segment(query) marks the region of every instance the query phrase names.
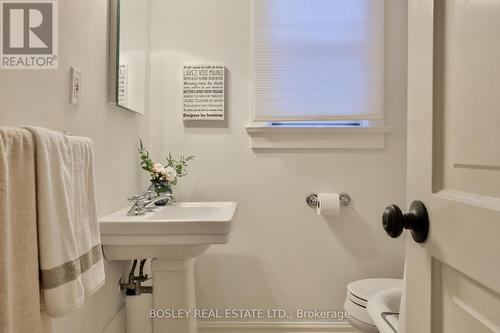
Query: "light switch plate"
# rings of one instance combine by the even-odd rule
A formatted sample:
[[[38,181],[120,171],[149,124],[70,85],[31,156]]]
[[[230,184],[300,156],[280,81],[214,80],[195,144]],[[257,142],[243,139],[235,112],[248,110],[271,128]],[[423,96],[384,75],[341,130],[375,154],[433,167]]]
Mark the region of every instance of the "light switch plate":
[[[70,67],[70,104],[79,106],[80,104],[80,100],[82,81],[82,72],[74,67]]]

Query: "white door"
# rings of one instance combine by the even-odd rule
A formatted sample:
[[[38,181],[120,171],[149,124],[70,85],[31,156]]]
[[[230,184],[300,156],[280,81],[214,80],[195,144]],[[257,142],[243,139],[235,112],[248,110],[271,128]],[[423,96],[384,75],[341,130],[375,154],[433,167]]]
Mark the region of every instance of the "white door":
[[[405,333],[427,333],[431,332],[464,333],[500,332],[500,0],[409,0],[408,177],[408,205],[414,200],[421,200],[426,206],[429,214],[430,232],[426,243],[418,244],[407,234]]]

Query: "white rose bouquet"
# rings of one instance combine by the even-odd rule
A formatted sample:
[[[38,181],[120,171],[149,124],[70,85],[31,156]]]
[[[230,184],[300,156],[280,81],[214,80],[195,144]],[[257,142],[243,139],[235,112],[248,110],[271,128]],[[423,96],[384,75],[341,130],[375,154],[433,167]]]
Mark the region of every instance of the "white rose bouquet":
[[[172,186],[177,185],[178,178],[186,176],[188,164],[195,156],[180,156],[179,160],[174,159],[170,153],[165,159],[165,163],[153,162],[148,151],[145,149],[141,139],[140,144],[139,153],[141,161],[141,168],[150,173],[152,186],[151,186],[158,195],[165,193],[172,193]]]

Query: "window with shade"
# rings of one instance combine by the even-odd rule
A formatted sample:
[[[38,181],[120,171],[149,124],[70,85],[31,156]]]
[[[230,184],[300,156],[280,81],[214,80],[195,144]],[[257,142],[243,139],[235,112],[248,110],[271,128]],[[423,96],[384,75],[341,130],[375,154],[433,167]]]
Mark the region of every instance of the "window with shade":
[[[362,125],[364,120],[383,119],[384,99],[384,0],[254,0],[254,57],[253,61],[254,121],[277,125],[309,124],[334,125]]]

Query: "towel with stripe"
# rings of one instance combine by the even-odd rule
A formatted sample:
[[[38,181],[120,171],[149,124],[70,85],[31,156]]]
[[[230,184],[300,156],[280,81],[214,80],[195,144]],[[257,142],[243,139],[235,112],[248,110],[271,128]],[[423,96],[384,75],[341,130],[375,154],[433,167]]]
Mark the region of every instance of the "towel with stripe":
[[[96,209],[93,142],[88,138],[70,136],[43,128],[27,127],[35,138],[36,150],[36,166],[38,242],[41,277],[41,286],[43,306],[48,315],[52,317],[62,317],[74,311],[83,305],[86,297],[98,290],[105,282],[104,268]]]

